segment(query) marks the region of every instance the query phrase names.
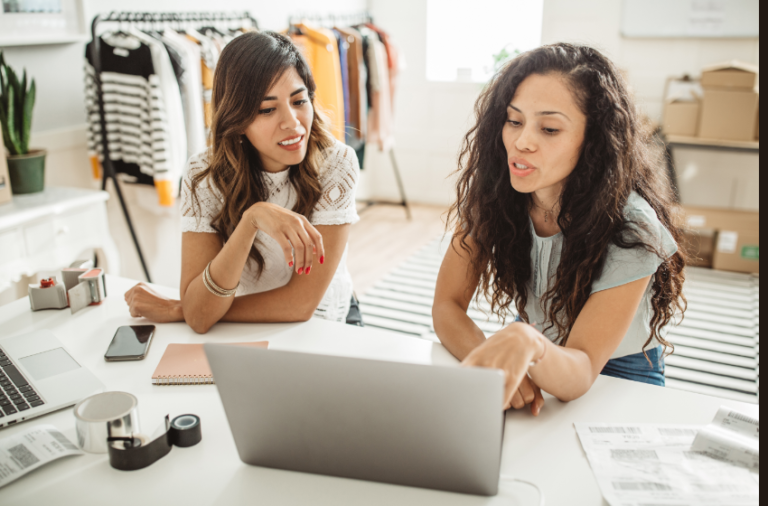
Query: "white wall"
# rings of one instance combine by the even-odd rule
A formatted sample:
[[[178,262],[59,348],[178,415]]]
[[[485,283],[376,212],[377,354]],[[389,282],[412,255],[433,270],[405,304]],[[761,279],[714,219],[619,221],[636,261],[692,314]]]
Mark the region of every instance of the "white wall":
[[[396,125],[397,151],[408,195],[412,201],[448,205],[454,198],[452,187],[446,179],[456,167],[456,157],[462,135],[467,131],[472,115],[472,105],[482,87],[460,83],[430,83],[426,81],[426,0],[370,0],[371,12],[378,24],[391,33],[407,58],[408,68],[402,75],[396,103]],[[702,66],[731,59],[738,59],[759,64],[759,40],[717,39],[627,39],[621,38],[621,2],[617,0],[545,0],[542,43],[575,42],[590,44],[602,50],[626,71],[637,98],[649,117],[655,121],[661,120],[664,87],[667,77],[684,73],[697,74]],[[387,160],[373,156],[366,168],[366,187],[373,197],[396,199],[398,194]],[[464,32],[459,25],[456,29],[457,37],[483,36]]]

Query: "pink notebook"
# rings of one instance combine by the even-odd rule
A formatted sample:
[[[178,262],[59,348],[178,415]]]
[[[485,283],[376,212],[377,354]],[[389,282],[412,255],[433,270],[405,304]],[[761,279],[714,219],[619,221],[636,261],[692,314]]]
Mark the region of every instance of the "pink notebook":
[[[152,376],[152,384],[157,385],[188,385],[213,384],[214,380],[204,351],[203,344],[182,344],[170,343]],[[268,342],[231,343],[224,343],[238,346],[244,346],[268,348]]]

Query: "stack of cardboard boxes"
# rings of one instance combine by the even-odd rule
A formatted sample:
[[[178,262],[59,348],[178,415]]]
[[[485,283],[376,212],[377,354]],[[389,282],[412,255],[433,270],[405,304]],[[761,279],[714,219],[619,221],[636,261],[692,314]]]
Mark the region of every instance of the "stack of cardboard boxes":
[[[700,83],[703,90],[703,96],[692,96],[682,99],[676,99],[666,103],[663,130],[666,135],[693,137],[714,141],[759,141],[759,67],[741,62],[729,62],[708,67],[703,70]]]
[[[759,67],[739,62],[731,62],[726,64],[714,65],[703,70],[700,83],[704,96],[693,96],[686,99],[672,101],[666,104],[663,131],[668,136],[696,137],[716,145],[734,141],[759,142]],[[759,274],[759,212],[684,206],[688,228],[688,245],[693,258],[692,264],[715,269]]]

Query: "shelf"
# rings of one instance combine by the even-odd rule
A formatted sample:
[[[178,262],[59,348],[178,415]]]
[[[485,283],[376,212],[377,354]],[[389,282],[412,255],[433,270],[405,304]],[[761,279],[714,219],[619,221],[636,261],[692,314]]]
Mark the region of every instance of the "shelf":
[[[737,141],[714,139],[709,139],[672,135],[666,135],[666,142],[670,144],[696,146],[715,148],[736,149],[750,150],[759,151],[759,141]]]
[[[71,35],[61,35],[49,37],[15,37],[7,39],[0,38],[0,47],[9,47],[24,46],[43,45],[66,44],[85,42],[88,40],[88,36],[84,34],[73,34]]]

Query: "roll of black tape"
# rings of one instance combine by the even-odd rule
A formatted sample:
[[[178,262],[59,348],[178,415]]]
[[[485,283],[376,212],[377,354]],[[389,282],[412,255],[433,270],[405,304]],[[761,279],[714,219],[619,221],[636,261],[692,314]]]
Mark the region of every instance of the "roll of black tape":
[[[200,419],[195,415],[188,414],[178,416],[171,421],[171,432],[173,440],[173,445],[180,447],[190,447],[195,445],[201,441],[202,437]]]
[[[202,437],[200,419],[195,415],[188,414],[179,416],[170,421],[168,416],[165,417],[165,433],[151,442],[144,442],[142,438],[136,437],[124,437],[108,438],[110,463],[113,468],[126,471],[137,470],[147,467],[167,455],[173,446],[186,447],[194,446],[201,441]]]

